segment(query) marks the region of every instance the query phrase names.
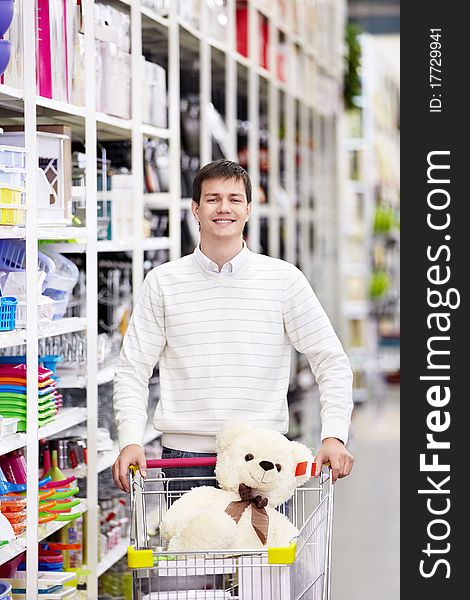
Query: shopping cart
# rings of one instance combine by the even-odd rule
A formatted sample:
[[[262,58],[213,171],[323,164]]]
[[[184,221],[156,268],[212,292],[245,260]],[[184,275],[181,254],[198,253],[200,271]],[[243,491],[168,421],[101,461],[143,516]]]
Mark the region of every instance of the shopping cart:
[[[220,551],[167,552],[159,532],[159,525],[167,508],[184,492],[172,490],[172,482],[184,480],[165,476],[161,470],[174,467],[215,466],[216,458],[164,459],[147,461],[148,476],[143,479],[137,469],[130,468],[131,540],[128,552],[128,563],[133,572],[133,600],[330,600],[331,550],[334,490],[329,470],[324,469],[318,479],[311,479],[301,487],[297,488],[293,497],[280,508],[300,530],[298,537],[286,548],[241,549]],[[193,479],[210,481],[216,478],[184,478],[189,491]],[[158,469],[153,477],[153,469]]]

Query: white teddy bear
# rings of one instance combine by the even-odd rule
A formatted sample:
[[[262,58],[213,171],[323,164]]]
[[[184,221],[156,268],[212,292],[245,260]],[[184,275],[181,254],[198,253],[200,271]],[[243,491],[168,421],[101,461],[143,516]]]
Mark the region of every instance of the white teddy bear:
[[[208,486],[194,488],[172,504],[164,516],[160,528],[163,537],[167,540],[169,551],[186,551],[260,548],[264,546],[273,547],[286,547],[298,533],[297,528],[283,515],[275,509],[293,495],[295,489],[309,479],[309,474],[301,477],[295,475],[296,467],[299,462],[312,461],[311,451],[303,444],[289,441],[284,435],[272,430],[256,428],[242,422],[230,422],[225,425],[217,436],[217,462],[215,472],[220,489]]]

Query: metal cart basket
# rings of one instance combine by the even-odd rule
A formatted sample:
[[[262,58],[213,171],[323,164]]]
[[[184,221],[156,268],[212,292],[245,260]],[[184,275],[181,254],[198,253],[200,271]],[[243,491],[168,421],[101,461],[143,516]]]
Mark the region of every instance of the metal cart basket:
[[[298,537],[286,548],[245,549],[220,551],[167,552],[159,533],[159,525],[167,508],[184,492],[172,490],[172,482],[185,481],[187,490],[191,489],[192,478],[183,479],[167,477],[161,472],[162,468],[215,465],[216,458],[164,459],[147,461],[148,476],[143,479],[137,470],[131,469],[130,477],[131,503],[131,540],[128,552],[128,563],[133,572],[133,600],[330,600],[331,543],[332,537],[334,489],[329,471],[324,470],[319,478],[310,480],[296,490],[292,499],[280,508],[300,530]]]

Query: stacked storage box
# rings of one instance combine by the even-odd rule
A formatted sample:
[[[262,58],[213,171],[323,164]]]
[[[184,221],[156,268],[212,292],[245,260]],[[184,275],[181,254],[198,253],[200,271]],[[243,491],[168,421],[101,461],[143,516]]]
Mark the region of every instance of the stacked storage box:
[[[16,146],[0,145],[0,225],[23,225],[25,222],[25,180],[26,176],[25,161],[25,147]]]

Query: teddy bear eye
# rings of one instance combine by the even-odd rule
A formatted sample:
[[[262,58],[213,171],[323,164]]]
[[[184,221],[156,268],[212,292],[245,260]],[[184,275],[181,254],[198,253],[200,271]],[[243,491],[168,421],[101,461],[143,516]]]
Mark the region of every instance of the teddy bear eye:
[[[253,460],[254,456],[252,454],[249,454],[245,455],[245,461],[248,461],[246,462]]]
[[[280,472],[282,468],[280,464],[276,464],[275,466],[278,472]]]

